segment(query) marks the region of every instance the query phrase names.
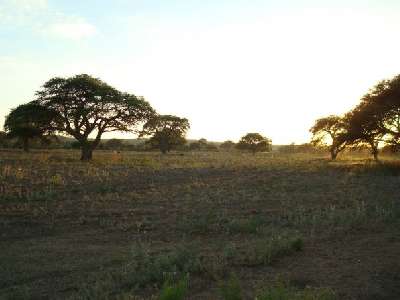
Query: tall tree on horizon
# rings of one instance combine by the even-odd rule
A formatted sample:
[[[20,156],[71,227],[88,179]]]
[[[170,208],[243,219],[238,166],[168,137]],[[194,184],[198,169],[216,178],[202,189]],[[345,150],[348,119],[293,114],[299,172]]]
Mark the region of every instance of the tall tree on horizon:
[[[23,104],[11,110],[10,114],[6,116],[4,127],[8,137],[20,139],[24,152],[28,152],[30,148],[30,141],[35,138],[42,138],[46,135],[52,133],[52,124],[56,116],[55,112],[44,107],[35,101],[33,101],[26,104]]]
[[[331,116],[321,118],[316,120],[314,126],[309,130],[313,135],[311,142],[314,145],[328,147],[332,160],[335,160],[338,154],[344,149],[346,145],[346,141],[347,125],[344,119],[338,116],[334,115],[329,115]]]
[[[248,133],[240,139],[240,141],[236,144],[236,148],[240,150],[247,150],[254,154],[257,152],[268,152],[272,151],[272,143],[271,139],[265,137],[258,133]]]
[[[148,102],[142,97],[138,97],[134,95],[120,92],[114,88],[97,78],[92,77],[86,74],[82,74],[67,78],[56,77],[51,79],[44,84],[41,90],[37,92],[37,100],[40,105],[52,111],[56,112],[56,117],[54,121],[53,131],[69,135],[73,137],[79,142],[81,150],[81,160],[85,161],[91,160],[93,151],[99,144],[104,133],[117,131],[128,132],[138,132],[137,127],[154,116],[155,112]],[[94,138],[90,138],[92,134]]]
[[[188,119],[170,115],[157,115],[149,120],[143,127],[143,129],[140,134],[140,137],[146,136],[150,136],[150,139],[146,142],[153,148],[157,148],[164,154],[170,151],[177,146],[182,145],[186,143],[185,135],[190,126]]]

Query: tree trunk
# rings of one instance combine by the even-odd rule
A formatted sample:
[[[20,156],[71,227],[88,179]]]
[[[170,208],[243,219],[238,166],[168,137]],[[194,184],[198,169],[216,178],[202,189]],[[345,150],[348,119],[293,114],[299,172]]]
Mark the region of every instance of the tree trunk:
[[[377,161],[378,161],[378,149],[376,148],[375,147],[372,151],[373,157],[374,155],[374,160]]]
[[[29,150],[29,138],[24,138],[22,142],[23,142],[23,151],[25,152],[29,152],[30,148]]]
[[[336,160],[337,156],[338,153],[336,151],[332,150],[331,153],[331,160]]]
[[[370,143],[371,148],[371,152],[373,155],[375,161],[378,161],[378,153],[379,155],[378,145],[375,143]]]
[[[88,161],[92,160],[93,150],[93,148],[89,145],[83,145],[81,149],[81,161]]]

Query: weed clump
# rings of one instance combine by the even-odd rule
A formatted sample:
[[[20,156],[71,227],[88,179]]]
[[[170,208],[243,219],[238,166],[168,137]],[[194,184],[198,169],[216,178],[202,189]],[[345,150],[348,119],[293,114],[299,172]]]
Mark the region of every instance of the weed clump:
[[[246,252],[242,264],[251,266],[260,265],[266,265],[270,264],[274,261],[279,258],[303,250],[303,239],[299,236],[292,236],[283,234],[285,235],[278,235],[268,239],[257,241],[254,247],[246,248]]]
[[[199,257],[195,250],[189,247],[178,247],[172,251],[156,255],[152,255],[144,249],[143,245],[136,245],[132,251],[132,255],[131,262],[126,265],[125,270],[126,277],[130,280],[126,283],[136,288],[143,287],[150,283],[161,284],[165,279],[180,278],[186,274],[199,272],[201,269],[201,265]]]
[[[277,281],[274,285],[262,291],[258,295],[255,300],[332,300],[336,299],[335,295],[333,291],[329,289],[321,288],[317,289],[308,287],[303,290],[299,290],[291,286],[287,283],[283,281]]]
[[[232,273],[227,281],[225,282],[220,283],[219,290],[219,292],[223,300],[241,300],[243,299],[242,292],[242,288],[241,288],[239,279],[236,275]]]
[[[188,276],[183,277],[180,281],[174,283],[174,282],[170,280],[166,280],[166,281],[163,286],[159,296],[158,300],[181,300],[185,299],[185,297],[188,291],[189,284],[189,280]]]

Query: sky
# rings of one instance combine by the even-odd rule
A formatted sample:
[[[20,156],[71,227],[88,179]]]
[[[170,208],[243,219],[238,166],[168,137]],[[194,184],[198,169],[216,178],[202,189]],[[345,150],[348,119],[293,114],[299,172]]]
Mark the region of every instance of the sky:
[[[332,114],[343,114],[356,105],[363,94],[380,80],[392,77],[400,72],[400,1],[392,0],[167,0],[0,0],[0,129],[10,109],[34,99],[35,92],[49,79],[56,76],[65,77],[83,73],[97,77],[122,91],[145,97],[160,114],[171,114],[188,118],[192,126],[187,137],[193,139],[205,138],[212,141],[237,140],[247,132],[258,132],[272,139],[274,144],[301,143],[310,141],[309,129],[317,118]],[[116,138],[133,138],[134,134],[116,134]]]

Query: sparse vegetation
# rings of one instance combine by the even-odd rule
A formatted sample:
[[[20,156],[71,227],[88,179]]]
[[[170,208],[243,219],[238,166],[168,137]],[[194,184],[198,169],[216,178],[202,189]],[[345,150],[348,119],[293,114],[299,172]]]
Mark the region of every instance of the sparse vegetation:
[[[303,284],[285,286],[285,293],[296,299],[323,299],[324,290],[334,291],[342,299],[361,299],[370,294],[389,298],[398,293],[395,274],[400,268],[397,257],[400,205],[393,196],[398,192],[399,165],[392,157],[381,156],[381,163],[365,160],[366,156],[345,153],[334,163],[330,163],[323,154],[274,153],[274,157],[267,155],[250,156],[239,152],[195,152],[190,155],[162,155],[155,153],[97,151],[91,164],[79,163],[79,151],[70,150],[34,151],[30,153],[7,151],[0,152],[1,233],[3,246],[1,251],[0,298],[42,297],[80,299],[156,299],[160,297],[196,297],[206,299],[221,297],[221,284],[229,286],[230,274],[235,274],[242,292],[233,292],[230,296],[240,295],[244,299],[266,298],[278,291],[272,280],[278,274],[289,280],[295,279]],[[379,280],[360,276],[372,269]],[[190,277],[190,287],[182,282]],[[349,276],[345,283],[340,276]],[[266,282],[261,287],[254,282]]]
[[[186,277],[175,283],[168,280],[165,283],[160,293],[159,300],[184,300],[186,295],[188,291],[188,287],[189,283],[188,277]]]
[[[231,274],[228,280],[225,282],[220,283],[220,287],[219,288],[221,296],[223,300],[242,300],[243,298],[242,291],[239,280],[235,274]]]
[[[256,300],[332,300],[336,299],[334,292],[329,289],[319,288],[313,288],[307,287],[302,290],[296,288],[283,281],[277,281],[274,285],[268,288],[263,290],[256,298]]]

